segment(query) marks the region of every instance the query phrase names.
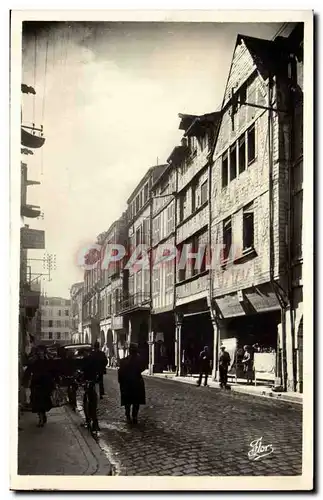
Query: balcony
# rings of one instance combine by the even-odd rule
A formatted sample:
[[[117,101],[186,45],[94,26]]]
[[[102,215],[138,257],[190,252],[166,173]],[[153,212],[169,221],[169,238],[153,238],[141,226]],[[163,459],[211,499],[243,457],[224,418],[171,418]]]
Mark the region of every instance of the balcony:
[[[117,314],[122,315],[135,310],[146,310],[150,308],[150,294],[141,292],[134,294],[130,295],[126,298],[119,302],[117,309]]]

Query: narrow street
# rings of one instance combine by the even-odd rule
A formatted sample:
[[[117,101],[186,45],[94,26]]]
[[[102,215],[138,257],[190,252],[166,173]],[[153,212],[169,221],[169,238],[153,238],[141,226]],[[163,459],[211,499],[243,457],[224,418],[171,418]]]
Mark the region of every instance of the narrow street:
[[[302,470],[302,408],[292,404],[213,389],[193,386],[173,381],[149,377],[145,377],[147,405],[141,408],[138,426],[130,426],[125,423],[124,410],[120,406],[119,389],[116,370],[108,370],[105,379],[105,398],[99,402],[99,417],[101,430],[99,444],[115,468],[115,473],[119,475],[172,475],[176,476],[191,475],[299,475]],[[249,459],[250,443],[262,437],[262,446],[272,445],[273,451],[270,455],[256,460]]]

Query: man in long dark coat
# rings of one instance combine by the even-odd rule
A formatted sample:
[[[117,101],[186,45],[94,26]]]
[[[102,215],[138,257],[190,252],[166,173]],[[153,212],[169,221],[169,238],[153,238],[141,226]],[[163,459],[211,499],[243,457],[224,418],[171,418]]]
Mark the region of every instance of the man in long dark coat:
[[[120,387],[121,399],[121,405],[125,407],[125,411],[127,422],[137,424],[138,414],[140,405],[144,405],[146,403],[145,394],[145,387],[142,373],[145,369],[145,363],[138,354],[138,348],[136,344],[130,344],[129,351],[129,356],[120,360],[120,366],[118,372],[118,379]],[[132,408],[132,414],[131,411],[131,406]]]

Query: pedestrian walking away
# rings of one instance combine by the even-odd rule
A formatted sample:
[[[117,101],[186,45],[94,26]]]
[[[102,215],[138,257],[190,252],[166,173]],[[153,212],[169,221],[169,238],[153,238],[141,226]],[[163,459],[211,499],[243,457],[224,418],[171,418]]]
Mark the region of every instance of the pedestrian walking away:
[[[43,427],[47,421],[46,413],[49,412],[52,407],[52,403],[51,396],[55,386],[50,361],[47,355],[46,348],[40,345],[36,350],[35,355],[29,363],[24,376],[31,378],[30,387],[31,392],[30,399],[32,412],[38,414],[38,426]]]
[[[226,388],[227,386],[228,367],[230,366],[231,360],[229,353],[225,350],[225,346],[221,346],[220,351],[221,349],[221,352],[219,358],[219,367],[220,383],[220,387],[222,388]]]
[[[94,345],[93,357],[95,358],[97,362],[98,376],[100,399],[102,399],[104,395],[104,386],[103,377],[106,372],[107,360],[106,354],[101,350],[100,351],[100,346],[99,342],[96,341]]]
[[[131,343],[129,349],[129,356],[120,360],[120,366],[118,370],[118,380],[120,388],[121,398],[121,406],[125,406],[125,413],[127,422],[136,424],[138,420],[138,414],[140,406],[146,404],[145,391],[145,386],[142,374],[145,369],[145,363],[138,354],[138,345]]]
[[[204,386],[207,386],[208,377],[210,368],[210,364],[211,360],[209,353],[208,346],[205,346],[203,350],[200,354],[199,357],[199,379],[197,383],[198,386],[200,386],[202,382],[203,374],[204,376]]]

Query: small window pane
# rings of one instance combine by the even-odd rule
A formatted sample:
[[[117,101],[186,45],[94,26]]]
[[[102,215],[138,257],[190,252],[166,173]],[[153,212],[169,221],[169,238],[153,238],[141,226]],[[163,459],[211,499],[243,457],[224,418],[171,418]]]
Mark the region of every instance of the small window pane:
[[[248,146],[248,163],[254,162],[256,154],[255,147],[255,127],[254,125],[248,130],[247,134]]]
[[[227,152],[222,158],[222,187],[226,187],[228,184],[228,157]]]
[[[237,172],[237,166],[236,149],[236,145],[235,145],[230,148],[230,181],[236,178]]]

